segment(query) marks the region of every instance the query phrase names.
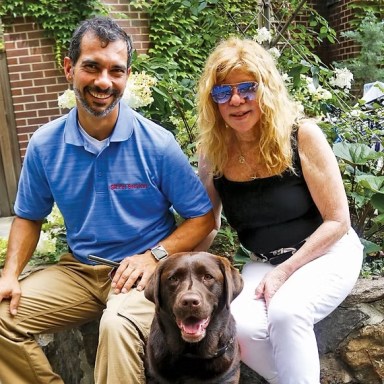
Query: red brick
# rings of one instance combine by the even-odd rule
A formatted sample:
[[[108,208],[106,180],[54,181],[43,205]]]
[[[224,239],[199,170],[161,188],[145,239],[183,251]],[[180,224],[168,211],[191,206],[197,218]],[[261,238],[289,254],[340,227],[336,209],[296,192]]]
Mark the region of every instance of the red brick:
[[[7,50],[7,57],[14,57],[27,56],[29,53],[28,49],[24,48],[25,49],[11,49]]]
[[[29,88],[33,86],[33,82],[30,80],[21,80],[19,81],[12,81],[12,87],[17,88],[21,88],[21,89],[25,88]]]
[[[36,95],[45,91],[44,90],[42,87],[35,87],[31,88],[23,89],[23,94],[26,95]]]
[[[22,94],[22,90],[21,89],[11,88],[11,91],[12,97],[21,95]],[[11,86],[12,88],[12,84],[11,82]]]
[[[21,95],[23,96],[17,96],[13,98],[14,102],[15,105],[20,104],[24,104],[28,103],[35,102],[35,100],[34,96],[27,96]]]
[[[34,126],[39,127],[45,124],[50,121],[46,118],[48,117],[39,117],[35,118],[32,118],[28,119],[28,124],[32,125],[36,125]]]
[[[41,71],[32,71],[30,72],[23,72],[22,75],[23,79],[31,79],[42,78],[44,75],[45,74]]]
[[[51,109],[42,109],[38,110],[38,116],[41,117],[52,116],[52,114],[58,115],[58,108],[57,108],[53,110]]]
[[[17,118],[23,118],[36,117],[37,115],[37,111],[35,107],[35,105],[38,103],[34,102],[32,103],[26,103],[25,106],[25,110],[24,112],[20,112],[20,114],[17,114]]]

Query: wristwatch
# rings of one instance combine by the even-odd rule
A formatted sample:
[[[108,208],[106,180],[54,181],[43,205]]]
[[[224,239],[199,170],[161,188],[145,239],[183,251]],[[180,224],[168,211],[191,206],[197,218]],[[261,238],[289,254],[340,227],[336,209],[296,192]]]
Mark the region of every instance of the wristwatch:
[[[161,245],[157,245],[151,249],[151,252],[155,259],[159,261],[166,258],[168,255],[168,253],[165,248]]]

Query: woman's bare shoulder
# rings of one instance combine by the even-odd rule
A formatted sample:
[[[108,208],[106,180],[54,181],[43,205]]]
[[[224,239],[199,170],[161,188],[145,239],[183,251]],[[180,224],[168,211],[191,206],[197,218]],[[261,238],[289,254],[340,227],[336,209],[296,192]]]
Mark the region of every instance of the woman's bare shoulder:
[[[312,142],[316,142],[317,140],[326,141],[326,138],[324,133],[314,119],[306,118],[308,119],[302,119],[298,124],[298,137],[299,145],[301,144],[299,143]]]

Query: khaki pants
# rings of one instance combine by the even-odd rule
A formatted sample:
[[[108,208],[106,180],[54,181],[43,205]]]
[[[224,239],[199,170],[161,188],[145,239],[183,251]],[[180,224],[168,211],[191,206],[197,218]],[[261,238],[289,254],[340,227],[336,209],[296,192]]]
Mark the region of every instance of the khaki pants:
[[[62,379],[54,373],[45,355],[35,340],[34,334],[51,333],[77,326],[101,316],[99,339],[95,370],[95,384],[145,383],[143,360],[145,342],[148,335],[154,312],[154,305],[144,297],[144,293],[133,289],[125,294],[114,294],[111,290],[108,274],[111,268],[104,266],[91,266],[79,262],[70,254],[64,254],[58,264],[33,273],[21,282],[22,295],[17,316],[9,315],[9,302],[5,300],[0,303],[0,384],[63,384]]]

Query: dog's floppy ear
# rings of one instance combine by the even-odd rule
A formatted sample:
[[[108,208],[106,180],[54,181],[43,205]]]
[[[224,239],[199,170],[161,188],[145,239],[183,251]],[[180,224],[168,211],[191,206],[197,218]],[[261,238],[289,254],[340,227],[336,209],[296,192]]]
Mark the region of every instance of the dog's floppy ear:
[[[229,308],[232,301],[239,295],[243,288],[243,280],[238,270],[234,267],[232,265],[229,260],[224,257],[219,256],[220,260],[220,265],[224,278],[224,286],[226,294],[226,307]]]
[[[144,294],[147,299],[155,304],[155,308],[156,312],[158,312],[160,307],[160,292],[161,276],[163,268],[163,264],[165,263],[165,260],[160,263],[159,262],[154,272],[148,282],[147,286],[145,287]]]

